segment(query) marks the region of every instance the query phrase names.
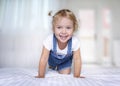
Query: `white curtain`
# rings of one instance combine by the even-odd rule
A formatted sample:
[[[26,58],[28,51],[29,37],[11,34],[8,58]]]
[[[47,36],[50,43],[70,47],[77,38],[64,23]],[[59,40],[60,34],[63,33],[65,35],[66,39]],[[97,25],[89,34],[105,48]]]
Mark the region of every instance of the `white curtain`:
[[[45,28],[44,29],[48,28],[48,16],[47,14],[49,10],[48,7],[49,9],[49,3],[48,5],[49,1],[48,3],[49,0],[0,0],[0,26],[2,33],[6,33],[8,34],[13,33],[11,34],[18,32],[22,33],[26,33],[26,32],[28,33],[32,31],[35,31],[36,32],[41,30],[41,28]]]
[[[50,24],[51,24],[50,20],[52,19],[48,16],[48,13],[49,11],[58,9],[59,4],[57,0],[0,0],[0,67],[37,67],[40,55],[42,44],[43,39],[50,33],[51,29]]]

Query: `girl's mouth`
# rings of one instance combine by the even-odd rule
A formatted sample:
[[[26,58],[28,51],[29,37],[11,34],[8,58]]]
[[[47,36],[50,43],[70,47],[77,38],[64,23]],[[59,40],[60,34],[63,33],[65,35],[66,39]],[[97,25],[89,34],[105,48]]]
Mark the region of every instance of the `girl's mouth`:
[[[60,38],[63,40],[67,39],[68,36],[64,35],[66,36],[60,35]]]

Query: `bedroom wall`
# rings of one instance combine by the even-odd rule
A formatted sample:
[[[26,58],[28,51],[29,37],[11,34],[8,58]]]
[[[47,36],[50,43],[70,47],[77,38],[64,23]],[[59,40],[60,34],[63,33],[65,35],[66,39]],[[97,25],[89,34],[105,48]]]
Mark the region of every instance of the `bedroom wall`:
[[[112,51],[113,55],[114,59],[113,57],[114,66],[115,65],[120,67],[120,58],[119,60],[120,56],[120,52],[119,54],[120,48],[120,23],[119,25],[120,21],[120,14],[119,16],[120,12],[120,9],[119,11],[120,6],[120,2],[119,0],[117,4],[117,1],[114,5],[113,3],[112,11],[113,13],[113,17],[112,21],[113,21],[112,29],[113,43],[112,41],[113,48],[112,46],[113,53]]]
[[[76,14],[77,16],[78,14],[79,9],[94,9],[96,12],[96,54],[97,62],[105,66],[107,65],[108,66],[112,65],[119,66],[120,66],[118,63],[120,63],[120,62],[119,58],[120,54],[118,53],[120,50],[118,46],[120,46],[120,31],[119,27],[120,29],[120,23],[119,25],[120,19],[120,15],[119,17],[120,9],[119,11],[120,5],[119,6],[120,2],[119,0],[76,0],[75,2],[71,0],[69,0],[69,2],[67,6],[69,8],[73,10]],[[103,43],[103,39],[102,37],[107,34],[104,34],[103,30],[104,26],[103,28],[102,17],[102,10],[105,8],[109,8],[111,12],[111,26],[109,34],[110,34],[109,39],[110,39],[109,42],[109,47],[108,45],[109,51],[108,50],[109,54],[107,57],[103,55],[104,53],[103,49],[104,49]]]
[[[102,63],[102,53],[103,55],[101,37],[102,36],[101,29],[102,27],[100,10],[105,7],[107,7],[111,8],[112,14],[112,25],[111,34],[110,53],[110,63],[120,66],[117,64],[115,64],[120,62],[119,59],[120,54],[115,52],[119,51],[119,49],[116,45],[116,43],[118,47],[120,44],[115,42],[120,40],[120,33],[119,35],[120,29],[120,23],[119,25],[120,19],[120,15],[119,17],[120,11],[119,12],[120,5],[119,7],[120,1],[118,0],[75,0],[77,1],[69,0],[43,0],[30,0],[32,1],[26,0],[0,0],[0,48],[0,67],[38,67],[38,64],[42,46],[42,42],[45,37],[49,34],[51,33],[50,26],[51,28],[50,23],[51,17],[48,17],[47,13],[52,10],[54,15],[55,11],[62,8],[68,8],[72,10],[73,10],[77,17],[79,9],[86,8],[86,9],[91,8],[95,9],[97,13],[96,20],[97,21],[96,26],[97,42],[96,42],[98,50],[97,55],[98,62]]]

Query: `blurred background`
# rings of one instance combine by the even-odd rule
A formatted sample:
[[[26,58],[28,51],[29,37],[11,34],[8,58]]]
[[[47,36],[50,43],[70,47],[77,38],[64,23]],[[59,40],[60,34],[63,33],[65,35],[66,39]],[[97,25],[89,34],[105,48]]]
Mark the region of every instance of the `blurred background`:
[[[76,33],[78,38],[80,39],[81,52],[82,60],[83,64],[88,64],[107,66],[113,66],[120,67],[120,23],[120,12],[119,7],[120,9],[120,0],[0,0],[0,67],[29,67],[31,68],[38,67],[38,64],[41,52],[42,47],[42,43],[45,37],[52,32],[51,25],[51,21],[52,17],[47,15],[50,11],[51,12],[53,16],[55,12],[63,8],[72,10],[75,14],[78,20],[79,24],[79,29],[77,33]]]

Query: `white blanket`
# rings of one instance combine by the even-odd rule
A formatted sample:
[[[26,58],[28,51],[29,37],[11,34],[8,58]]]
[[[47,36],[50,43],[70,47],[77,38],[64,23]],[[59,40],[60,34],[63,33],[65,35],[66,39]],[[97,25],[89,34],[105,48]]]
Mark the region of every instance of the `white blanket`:
[[[69,75],[58,74],[56,71],[50,71],[50,70],[46,73],[46,77],[44,78],[35,78],[34,76],[38,75],[37,74],[37,69],[33,69],[17,68],[0,68],[0,86],[120,86],[120,68],[105,68],[95,67],[92,67],[88,68],[82,68],[82,75],[86,77],[87,78],[74,78],[72,73]]]

